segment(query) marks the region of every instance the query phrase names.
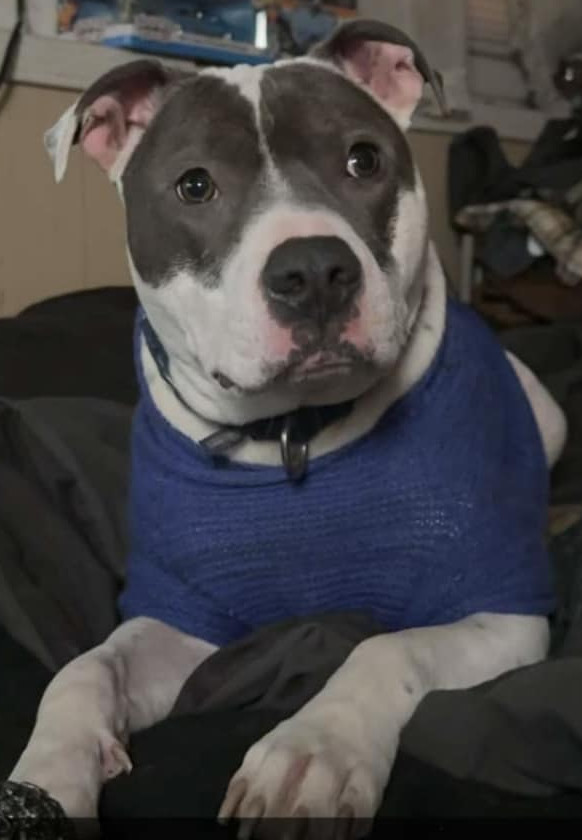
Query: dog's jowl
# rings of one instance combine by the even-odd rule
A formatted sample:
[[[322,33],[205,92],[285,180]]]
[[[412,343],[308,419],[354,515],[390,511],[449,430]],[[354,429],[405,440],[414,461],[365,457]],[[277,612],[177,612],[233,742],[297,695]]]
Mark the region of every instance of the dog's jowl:
[[[533,375],[502,349],[474,313],[447,298],[444,276],[429,238],[425,195],[405,134],[426,82],[442,102],[438,79],[406,35],[386,25],[360,21],[346,24],[308,57],[257,68],[208,69],[181,75],[149,59],[128,63],[95,82],[46,137],[59,180],[75,142],[108,173],[125,205],[129,267],[141,302],[135,345],[141,396],[134,423],[131,554],[121,608],[125,621],[101,646],[69,664],[52,682],[42,702],[34,733],[11,778],[14,783],[29,782],[46,790],[71,816],[94,816],[103,781],[132,767],[126,749],[129,734],[167,716],[188,676],[212,653],[258,628],[289,618],[353,610],[373,617],[385,632],[360,644],[322,690],[299,711],[252,747],[225,793],[220,819],[244,819],[249,830],[272,816],[372,818],[379,806],[398,747],[400,732],[428,691],[468,687],[545,656],[552,589],[544,538],[549,468],[560,454],[565,434],[563,415]],[[356,835],[365,823],[356,818],[348,829]]]

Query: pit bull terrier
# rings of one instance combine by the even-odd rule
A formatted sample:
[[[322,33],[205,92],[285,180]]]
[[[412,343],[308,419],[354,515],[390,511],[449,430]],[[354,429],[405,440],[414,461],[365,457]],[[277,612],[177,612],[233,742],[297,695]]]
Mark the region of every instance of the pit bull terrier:
[[[264,624],[288,617],[342,610],[363,610],[382,622],[386,632],[360,643],[319,694],[252,747],[226,790],[219,820],[240,820],[244,837],[274,817],[333,818],[334,831],[358,833],[374,817],[389,778],[402,730],[428,691],[470,687],[546,656],[552,596],[544,536],[549,470],[565,443],[565,420],[533,373],[503,351],[476,315],[447,297],[443,272],[429,238],[425,194],[405,134],[426,82],[441,96],[437,78],[412,40],[386,24],[360,21],[346,23],[308,56],[263,67],[237,67],[180,74],[153,60],[138,60],[117,68],[92,85],[46,136],[58,180],[63,177],[71,147],[77,142],[116,184],[126,209],[128,259],[141,305],[134,342],[142,396],[134,426],[131,555],[121,606],[124,622],[103,644],[72,662],[54,678],[41,703],[33,734],[10,779],[43,787],[72,817],[96,815],[101,785],[117,773],[131,770],[127,736],[167,717],[186,679],[214,650]]]

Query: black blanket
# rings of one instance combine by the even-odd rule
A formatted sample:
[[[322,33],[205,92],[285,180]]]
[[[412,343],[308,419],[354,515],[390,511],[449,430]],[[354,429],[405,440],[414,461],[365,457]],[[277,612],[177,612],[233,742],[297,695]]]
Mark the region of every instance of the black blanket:
[[[122,582],[126,542],[124,522],[133,381],[116,379],[117,400],[107,400],[107,369],[92,370],[94,356],[83,366],[77,351],[75,363],[81,371],[67,387],[74,398],[12,399],[36,393],[42,383],[33,381],[28,391],[23,375],[16,390],[0,379],[0,391],[8,396],[0,403],[0,626],[0,672],[10,676],[0,682],[0,773],[7,774],[31,729],[35,706],[51,673],[75,655],[101,641],[117,622],[115,599]],[[403,735],[401,752],[381,811],[388,816],[444,817],[582,815],[582,642],[580,548],[582,533],[578,522],[554,544],[562,607],[555,621],[555,650],[551,661],[513,673],[472,691],[436,693],[426,698]],[[135,772],[108,785],[101,804],[103,817],[154,815],[213,816],[230,775],[251,743],[316,692],[359,640],[377,631],[365,616],[321,616],[271,627],[217,653],[187,682],[170,719],[131,739]],[[123,306],[116,308],[115,294],[66,300],[69,307],[86,307],[85,324],[96,323],[91,316],[93,302],[98,299],[100,317],[107,319],[108,306],[117,314],[119,333],[110,345],[130,357],[132,308],[124,291]],[[20,369],[34,381],[34,346],[23,341]],[[55,353],[60,353],[63,340],[74,354],[76,337],[67,332],[67,317],[59,318],[61,341],[55,341]],[[54,393],[55,379],[68,376],[46,364],[42,393]],[[36,309],[37,329],[52,334],[51,317]],[[131,366],[113,354],[107,363],[119,371]]]

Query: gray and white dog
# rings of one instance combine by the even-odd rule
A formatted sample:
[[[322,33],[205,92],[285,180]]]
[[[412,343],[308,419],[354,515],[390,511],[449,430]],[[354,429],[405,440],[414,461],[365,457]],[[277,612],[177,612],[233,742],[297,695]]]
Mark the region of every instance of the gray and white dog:
[[[63,177],[71,147],[78,142],[116,184],[126,208],[129,264],[140,302],[167,358],[166,376],[147,341],[137,350],[146,388],[162,420],[187,440],[199,442],[265,418],[284,417],[305,406],[351,405],[349,412],[325,424],[306,444],[240,437],[230,450],[231,461],[261,469],[286,465],[291,474],[343,448],[355,453],[393,406],[415,388],[432,365],[448,333],[445,279],[428,234],[426,198],[405,135],[425,82],[439,86],[417,47],[401,32],[373,21],[347,22],[309,56],[265,66],[204,69],[186,76],[147,59],[119,67],[92,85],[46,136],[58,180]],[[390,775],[401,732],[424,696],[432,690],[466,688],[545,657],[549,638],[546,616],[518,609],[471,611],[450,622],[391,629],[360,644],[319,694],[250,749],[227,790],[219,818],[244,820],[249,830],[271,816],[373,818]],[[53,680],[42,700],[33,734],[10,779],[44,787],[71,816],[94,816],[104,781],[132,767],[126,750],[128,735],[167,717],[186,679],[217,647],[212,638],[196,638],[152,613],[126,620],[103,644],[70,663]],[[565,421],[558,407],[528,368],[499,352],[538,429],[539,448],[546,471],[558,458],[565,440]],[[475,560],[468,554],[460,559],[469,567]],[[494,465],[501,477],[504,462]]]

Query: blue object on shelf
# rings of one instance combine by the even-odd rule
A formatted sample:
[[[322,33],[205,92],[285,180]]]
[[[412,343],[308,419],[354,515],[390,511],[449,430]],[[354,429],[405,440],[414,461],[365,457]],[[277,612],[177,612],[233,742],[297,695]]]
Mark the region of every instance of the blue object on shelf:
[[[274,58],[273,50],[257,48],[256,41],[266,47],[266,27],[265,12],[257,11],[252,0],[131,0],[77,0],[71,4],[76,11],[66,30],[75,33],[78,24],[81,39],[85,35],[108,46],[155,54],[221,64],[234,64],[238,63],[259,64],[270,63]]]
[[[145,39],[136,35],[119,35],[102,38],[101,43],[108,46],[180,58],[191,58],[195,60],[219,64],[236,64],[243,63],[255,65],[270,63],[275,59],[271,54],[239,50],[227,41],[215,44],[202,41],[160,41],[152,39]]]
[[[256,15],[252,0],[196,0],[190,3],[183,0],[138,0],[134,7],[134,14],[139,13],[161,16],[180,26],[183,31],[191,34],[196,33],[211,37],[224,38],[231,38],[232,40],[254,44],[255,37]]]

